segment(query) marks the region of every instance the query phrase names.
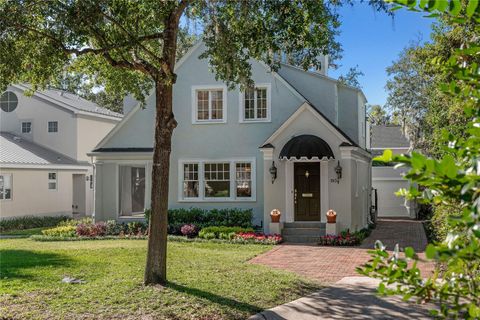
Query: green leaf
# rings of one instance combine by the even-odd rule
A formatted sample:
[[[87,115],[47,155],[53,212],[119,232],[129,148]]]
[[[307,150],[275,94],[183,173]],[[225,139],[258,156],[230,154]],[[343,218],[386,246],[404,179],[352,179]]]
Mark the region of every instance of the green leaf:
[[[408,258],[413,259],[415,254],[415,250],[411,247],[406,247],[405,250],[405,256]]]
[[[429,244],[426,249],[425,253],[427,258],[432,259],[434,259],[435,258],[437,253],[437,249],[433,244]]]
[[[479,0],[469,0],[468,3],[466,11],[466,13],[468,17],[472,17],[476,10],[478,6],[479,2]]]
[[[473,303],[471,303],[469,309],[468,309],[470,317],[476,318],[480,317],[480,307],[478,307]]]
[[[460,0],[451,0],[450,3],[450,14],[454,16],[456,16],[460,13],[461,9],[461,5]]]

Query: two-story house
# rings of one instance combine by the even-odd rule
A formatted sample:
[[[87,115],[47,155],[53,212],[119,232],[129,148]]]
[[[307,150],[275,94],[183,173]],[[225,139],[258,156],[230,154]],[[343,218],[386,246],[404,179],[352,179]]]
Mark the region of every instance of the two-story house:
[[[320,72],[307,72],[290,65],[283,65],[278,72],[273,72],[261,62],[252,61],[252,70],[255,87],[244,91],[227,89],[225,84],[216,80],[206,60],[198,59],[205,47],[199,42],[178,63],[176,68],[177,82],[174,87],[173,110],[179,126],[174,130],[171,158],[169,208],[224,208],[229,207],[253,209],[256,223],[264,226],[265,231],[269,232],[270,213],[273,208],[282,211],[281,221],[286,223],[284,227],[296,229],[291,233],[307,238],[310,231],[324,232],[325,213],[330,209],[337,211],[340,228],[358,229],[366,226],[370,207],[371,173],[371,155],[366,151],[365,114],[365,97],[360,90],[344,85]],[[95,156],[96,180],[95,220],[115,219],[125,221],[141,217],[144,209],[150,207],[151,174],[155,111],[154,96],[150,95],[144,108],[137,104],[89,155]],[[132,107],[131,101],[125,106]]]
[[[9,218],[31,215],[49,216],[54,215],[91,214],[93,210],[93,167],[87,154],[121,119],[123,115],[108,110],[73,94],[58,90],[49,90],[37,91],[27,96],[24,92],[30,89],[27,85],[11,85],[0,96],[0,218]]]

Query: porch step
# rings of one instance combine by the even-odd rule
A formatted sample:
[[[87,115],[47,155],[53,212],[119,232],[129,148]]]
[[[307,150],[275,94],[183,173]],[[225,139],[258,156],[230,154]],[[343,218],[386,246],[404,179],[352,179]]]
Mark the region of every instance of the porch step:
[[[283,239],[285,243],[290,243],[309,244],[316,244],[319,242],[320,238],[319,236],[299,236],[295,235],[295,236],[290,235],[290,236],[285,235],[284,237],[283,235]]]
[[[321,236],[325,235],[326,231],[325,223],[317,222],[293,222],[289,223],[285,223],[282,232],[283,237],[285,242],[290,243],[318,243]]]
[[[289,227],[291,228],[284,228],[283,233],[284,236],[314,236],[318,237],[325,233],[325,228],[293,228]]]
[[[284,224],[284,228],[325,228],[326,224],[321,222],[285,222]]]

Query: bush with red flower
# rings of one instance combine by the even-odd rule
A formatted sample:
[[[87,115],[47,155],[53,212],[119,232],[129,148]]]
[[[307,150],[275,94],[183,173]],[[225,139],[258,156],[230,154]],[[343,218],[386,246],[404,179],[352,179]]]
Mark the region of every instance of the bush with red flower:
[[[232,242],[237,243],[246,243],[269,244],[273,244],[273,245],[281,243],[283,240],[282,236],[277,234],[269,235],[269,234],[250,232],[238,232],[240,233],[236,233],[232,240]]]
[[[351,234],[348,232],[342,232],[341,234],[337,235],[328,235],[320,237],[319,245],[330,246],[353,246],[358,245],[361,243],[361,239],[356,235],[355,234]]]
[[[106,223],[102,222],[98,222],[96,223],[82,223],[78,224],[76,228],[76,232],[77,236],[86,237],[101,237],[106,235],[107,233],[107,227]]]
[[[186,236],[189,238],[193,238],[197,236],[200,229],[193,224],[186,224],[181,227],[181,231],[182,235]]]

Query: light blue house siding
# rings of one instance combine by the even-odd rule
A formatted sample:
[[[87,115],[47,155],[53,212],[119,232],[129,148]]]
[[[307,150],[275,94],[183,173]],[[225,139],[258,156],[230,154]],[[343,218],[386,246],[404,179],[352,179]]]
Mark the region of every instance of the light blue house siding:
[[[297,69],[285,66],[276,75],[260,62],[252,61],[252,78],[257,85],[267,85],[270,91],[268,96],[272,114],[267,121],[246,123],[242,121],[241,110],[241,97],[243,93],[238,89],[226,91],[224,104],[224,121],[217,123],[206,123],[198,124],[193,120],[194,98],[191,91],[198,86],[226,87],[224,83],[216,81],[207,61],[198,58],[204,48],[200,43],[179,65],[176,70],[178,80],[174,87],[173,109],[178,125],[173,134],[170,169],[169,208],[183,208],[196,207],[208,209],[219,208],[253,208],[255,224],[268,224],[265,217],[266,203],[264,198],[266,188],[277,188],[283,191],[274,197],[285,198],[285,187],[280,176],[274,187],[270,182],[269,165],[275,160],[281,171],[284,166],[277,159],[267,160],[260,147],[307,102],[312,103],[324,115],[308,116],[312,119],[325,116],[330,123],[312,120],[309,128],[302,128],[301,120],[295,122],[296,132],[333,134],[336,124],[350,136],[337,132],[336,138],[322,137],[327,141],[340,141],[331,146],[336,158],[340,159],[340,142],[364,145],[364,141],[358,141],[358,115],[359,91],[348,88],[339,89],[337,82],[326,77],[313,76]],[[119,173],[121,165],[141,165],[145,167],[145,208],[150,207],[150,179],[155,116],[154,99],[153,95],[147,99],[146,107],[142,109],[137,106],[125,117],[124,121],[103,140],[92,154],[95,158],[96,182],[96,209],[95,216],[96,220],[119,219],[131,219],[119,215],[119,203],[122,199],[119,193]],[[182,196],[182,161],[195,160],[218,161],[239,159],[253,160],[255,177],[253,181],[254,197],[248,200],[185,200]],[[330,173],[325,172],[322,184],[327,187]],[[331,160],[325,168],[333,170],[337,160]],[[136,152],[124,152],[124,148],[135,148]],[[281,202],[276,200],[269,202],[268,206]],[[350,186],[346,177],[342,185]],[[339,115],[339,110],[348,115]],[[276,155],[282,146],[278,145]],[[308,87],[300,92],[299,88]],[[114,149],[121,152],[109,152]]]

